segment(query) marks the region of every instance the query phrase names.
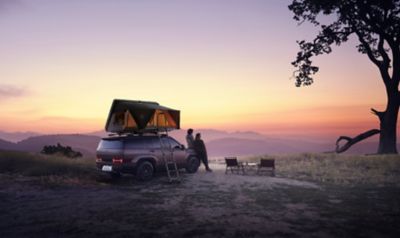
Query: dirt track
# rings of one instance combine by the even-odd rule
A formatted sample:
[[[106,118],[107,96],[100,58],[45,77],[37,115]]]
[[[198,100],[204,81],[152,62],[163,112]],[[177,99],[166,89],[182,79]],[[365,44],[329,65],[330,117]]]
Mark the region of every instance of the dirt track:
[[[356,236],[373,237],[377,235],[394,237],[400,233],[398,226],[400,210],[399,201],[400,188],[383,188],[375,190],[370,188],[353,189],[322,185],[294,180],[264,176],[225,175],[222,166],[213,164],[214,172],[209,174],[202,169],[195,175],[183,174],[181,184],[169,184],[164,176],[159,176],[151,182],[143,184],[126,177],[117,182],[100,184],[47,186],[37,180],[24,178],[13,178],[3,175],[0,180],[0,237],[173,237],[263,237],[267,236],[284,237],[331,237]]]

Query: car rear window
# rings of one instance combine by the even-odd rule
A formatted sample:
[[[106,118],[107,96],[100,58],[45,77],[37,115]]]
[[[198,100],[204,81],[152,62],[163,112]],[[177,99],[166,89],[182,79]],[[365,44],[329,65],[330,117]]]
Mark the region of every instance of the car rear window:
[[[122,140],[101,140],[100,145],[99,143],[98,149],[122,149],[123,147],[123,145]]]

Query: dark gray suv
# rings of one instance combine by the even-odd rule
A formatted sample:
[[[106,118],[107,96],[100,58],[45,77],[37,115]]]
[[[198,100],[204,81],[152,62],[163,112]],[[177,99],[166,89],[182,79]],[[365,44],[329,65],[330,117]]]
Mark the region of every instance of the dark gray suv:
[[[187,149],[181,144],[170,136],[164,135],[160,136],[156,135],[126,135],[121,136],[103,138],[99,143],[96,154],[97,154],[96,164],[98,169],[109,174],[114,177],[118,177],[123,173],[131,173],[135,175],[137,179],[143,181],[150,180],[156,172],[165,171],[165,160],[170,160],[172,155],[179,169],[185,168],[188,173],[196,173],[201,163],[192,149]]]

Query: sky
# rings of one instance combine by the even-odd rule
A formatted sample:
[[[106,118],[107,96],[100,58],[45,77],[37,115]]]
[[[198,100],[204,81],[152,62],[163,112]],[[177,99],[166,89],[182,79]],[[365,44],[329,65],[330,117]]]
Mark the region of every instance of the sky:
[[[54,0],[0,0],[0,131],[33,131],[43,133],[86,133],[103,129],[113,98],[154,101],[166,106],[181,110],[181,128],[208,128],[232,131],[255,131],[270,135],[336,138],[340,135],[354,135],[378,126],[378,120],[369,111],[372,106],[382,111],[386,102],[383,84],[374,65],[355,49],[356,41],[352,39],[346,44],[334,48],[334,53],[313,59],[320,69],[312,86],[296,88],[292,76],[294,69],[291,64],[298,50],[297,40],[311,40],[318,30],[307,23],[300,25],[292,19],[293,14],[286,8],[291,1],[281,0]]]

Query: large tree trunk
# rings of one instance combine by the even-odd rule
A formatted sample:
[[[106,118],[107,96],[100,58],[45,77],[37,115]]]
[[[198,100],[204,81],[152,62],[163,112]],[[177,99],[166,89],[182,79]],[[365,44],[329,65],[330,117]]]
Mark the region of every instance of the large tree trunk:
[[[380,139],[379,143],[378,154],[398,154],[397,147],[397,135],[396,137],[397,129],[397,121],[399,109],[399,104],[398,99],[396,94],[392,95],[394,96],[389,96],[388,104],[385,112],[382,112],[382,114],[377,114],[379,118],[380,122]]]

